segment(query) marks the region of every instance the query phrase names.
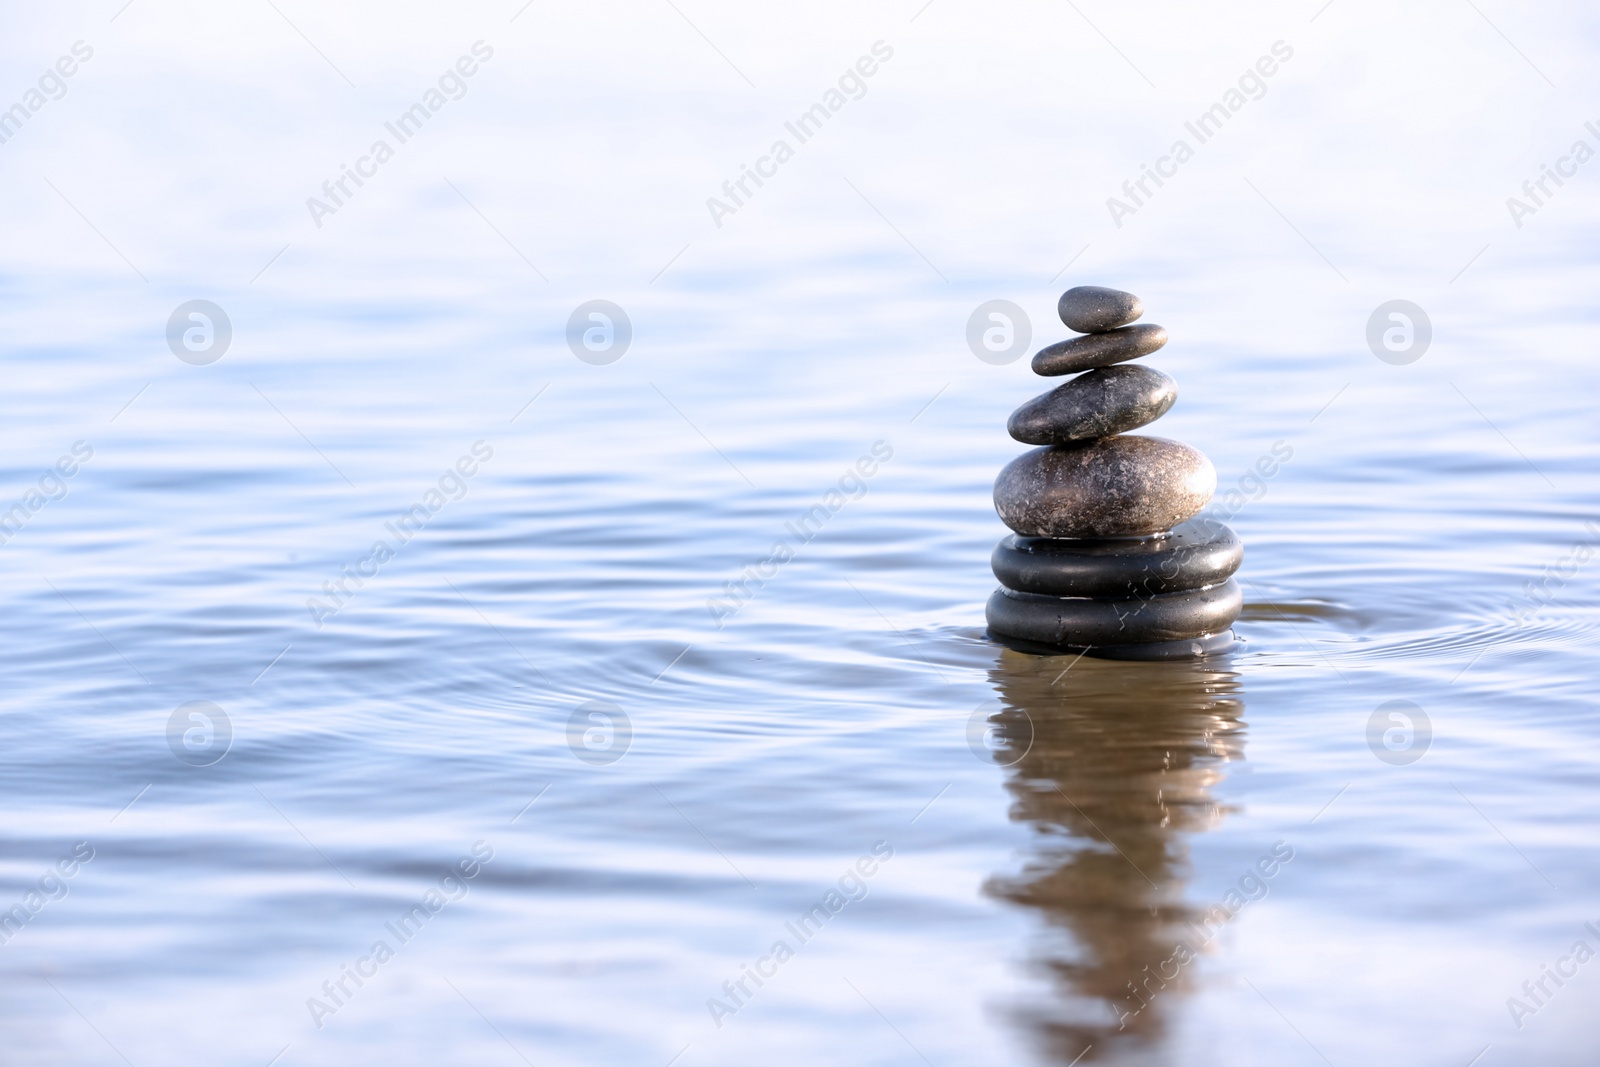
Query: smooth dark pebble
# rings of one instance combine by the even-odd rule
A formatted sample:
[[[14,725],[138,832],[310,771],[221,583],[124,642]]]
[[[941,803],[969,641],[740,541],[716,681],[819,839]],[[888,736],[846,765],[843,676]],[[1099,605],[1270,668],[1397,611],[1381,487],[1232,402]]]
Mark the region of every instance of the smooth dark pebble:
[[[1087,372],[1022,405],[1011,416],[1006,427],[1015,440],[1034,445],[1063,444],[1125,432],[1155,421],[1172,407],[1177,397],[1177,384],[1170,376],[1148,367],[1135,365],[1104,367]]]
[[[1023,454],[1005,466],[996,479],[993,496],[999,518],[1014,531],[1028,537],[1073,538],[1120,537],[1163,532],[1197,515],[1210,499],[1216,487],[1215,468],[1202,452],[1179,442],[1153,436],[1117,435],[1074,446],[1037,448]]]
[[[1015,638],[991,631],[990,638],[1016,651],[1036,655],[1085,657],[1097,659],[1125,661],[1183,661],[1231,653],[1240,643],[1231,630],[1195,638],[1173,641],[1075,647],[1047,645]]]
[[[985,610],[990,631],[1019,640],[1057,647],[1109,646],[1190,640],[1229,630],[1242,609],[1242,588],[1231,578],[1221,584],[1203,589],[1132,599],[1068,598],[1044,596],[998,589],[990,597]]]
[[[1092,646],[1083,651],[1087,656],[1100,659],[1130,661],[1155,661],[1186,660],[1227,653],[1233,651],[1238,642],[1231,630],[1186,640],[1125,645]]]
[[[1098,286],[1079,286],[1065,292],[1058,300],[1058,312],[1064,324],[1080,333],[1095,333],[1107,331],[1136,321],[1143,313],[1142,301],[1134,294]]]
[[[1164,327],[1154,324],[1138,324],[1100,333],[1088,334],[1050,345],[1036,353],[1031,364],[1035,373],[1046,376],[1056,376],[1114,364],[1148,355],[1160,349],[1167,343],[1168,335]]]
[[[1001,584],[1014,591],[1062,597],[1117,597],[1146,596],[1196,589],[1220,583],[1236,573],[1243,559],[1243,543],[1227,525],[1208,518],[1197,518],[1176,526],[1168,535],[1133,538],[1079,539],[1033,538],[1010,535],[999,542],[991,558],[992,570]]]

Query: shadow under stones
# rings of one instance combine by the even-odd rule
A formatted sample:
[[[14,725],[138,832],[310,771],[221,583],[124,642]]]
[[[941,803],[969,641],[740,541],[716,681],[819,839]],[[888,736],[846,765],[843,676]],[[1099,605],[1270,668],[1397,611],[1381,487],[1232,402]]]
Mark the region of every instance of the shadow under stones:
[[[1162,1048],[1171,1017],[1193,982],[1194,967],[1172,962],[1184,930],[1203,910],[1185,903],[1188,836],[1216,827],[1228,811],[1209,795],[1230,761],[1243,759],[1244,729],[1240,681],[1223,658],[1143,664],[1004,651],[990,675],[1000,699],[990,722],[992,758],[1007,767],[1012,819],[1032,826],[1037,836],[1019,871],[991,876],[985,894],[1036,910],[1045,927],[1030,947],[1030,963],[1050,983],[1047,995],[1008,1009],[1053,1062],[1164,1061],[1176,1051]]]

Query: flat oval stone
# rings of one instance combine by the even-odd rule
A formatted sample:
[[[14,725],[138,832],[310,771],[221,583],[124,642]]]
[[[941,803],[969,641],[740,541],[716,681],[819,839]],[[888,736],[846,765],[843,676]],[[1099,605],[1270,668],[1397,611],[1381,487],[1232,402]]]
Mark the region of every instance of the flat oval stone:
[[[1242,589],[1232,578],[1206,589],[1164,594],[1141,599],[1113,599],[1052,597],[1000,589],[992,594],[985,609],[988,626],[995,634],[1043,645],[1078,648],[1192,640],[1229,630],[1242,608]]]
[[[1006,427],[1015,440],[1034,445],[1063,444],[1120,433],[1152,422],[1172,408],[1177,396],[1177,385],[1170,376],[1148,367],[1136,365],[1106,367],[1089,371],[1022,405],[1011,416]]]
[[[1136,321],[1143,313],[1142,301],[1133,294],[1113,289],[1095,286],[1079,286],[1065,292],[1058,300],[1058,312],[1065,325],[1079,333],[1094,333],[1107,331]]]
[[[1166,535],[1137,538],[1080,539],[1032,538],[1009,535],[996,546],[990,563],[1000,584],[1014,591],[1061,597],[1140,597],[1201,588],[1222,583],[1236,572],[1243,559],[1243,544],[1231,528],[1208,517],[1183,522]]]
[[[1114,364],[1151,354],[1164,346],[1169,338],[1165,328],[1154,324],[1141,324],[1123,327],[1106,332],[1088,334],[1050,345],[1042,349],[1033,357],[1032,368],[1035,373],[1046,376],[1055,376]]]
[[[1163,532],[1197,515],[1216,489],[1216,471],[1204,453],[1179,442],[1154,436],[1118,435],[1075,446],[1035,448],[1004,466],[995,483],[994,500],[998,515],[1011,530],[1028,537],[1075,538],[1119,537]]]

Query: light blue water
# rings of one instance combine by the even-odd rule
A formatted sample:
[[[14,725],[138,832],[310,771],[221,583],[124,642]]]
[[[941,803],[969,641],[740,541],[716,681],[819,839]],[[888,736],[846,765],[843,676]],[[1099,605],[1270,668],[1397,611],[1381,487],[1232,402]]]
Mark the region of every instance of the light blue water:
[[[863,9],[300,9],[219,12],[140,1],[7,15],[6,104],[80,38],[96,53],[0,152],[3,508],[52,495],[0,549],[8,584],[0,908],[39,906],[0,943],[3,1044],[16,1063],[1189,1063],[1589,1063],[1600,964],[1571,962],[1575,941],[1600,951],[1593,645],[1596,629],[1593,176],[1581,170],[1518,229],[1503,202],[1583,131],[1592,16],[1575,10],[1380,12],[1354,2],[1281,10]],[[1179,380],[1179,404],[1154,430],[1207,451],[1247,549],[1239,652],[1208,664],[1126,664],[1007,653],[984,636],[994,474],[1017,452],[1004,418],[1046,383],[973,358],[963,332],[979,302],[1013,299],[1048,344],[1058,292],[1084,282],[1133,288],[1174,341],[1149,362]],[[1118,230],[1103,203],[1280,38],[1295,48],[1269,89]],[[480,38],[494,59],[320,229],[303,204]],[[720,230],[703,204],[880,39],[895,57]],[[1398,297],[1425,307],[1435,338],[1416,363],[1380,363],[1363,336],[1373,308]],[[596,297],[625,307],[635,336],[621,360],[591,366],[566,347],[567,316]],[[167,318],[191,298],[223,306],[234,338],[220,361],[196,367],[168,350]],[[1385,763],[1368,723],[1391,700],[1423,708],[1432,736],[1394,739],[1416,762]],[[877,447],[878,463],[803,546],[789,528]],[[448,501],[404,544],[389,527],[433,489]],[[766,575],[735,614],[706,607],[750,567]],[[1209,914],[1212,935],[1192,961],[1172,958]],[[1292,453],[1267,480],[1246,475],[1275,446]],[[1564,957],[1577,975],[1524,992]],[[45,476],[82,441],[73,476]]]

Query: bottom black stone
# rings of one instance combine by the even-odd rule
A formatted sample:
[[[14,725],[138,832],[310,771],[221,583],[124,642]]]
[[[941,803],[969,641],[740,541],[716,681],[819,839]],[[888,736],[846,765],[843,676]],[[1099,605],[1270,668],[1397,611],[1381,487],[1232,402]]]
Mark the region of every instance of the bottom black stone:
[[[1087,656],[1115,660],[1148,661],[1198,658],[1204,656],[1220,654],[1231,651],[1237,642],[1231,630],[1187,640],[1123,645],[1092,646],[1084,650]]]
[[[992,569],[1002,585],[1014,591],[1062,597],[1143,597],[1206,587],[1223,582],[1238,570],[1243,557],[1243,544],[1231,529],[1212,518],[1190,520],[1159,536],[1112,539],[1055,539],[1006,536],[993,551]]]
[[[1230,630],[1187,640],[1121,645],[1088,646],[1079,648],[1045,645],[1009,637],[1003,634],[991,633],[991,638],[1016,651],[1035,655],[1070,656],[1081,654],[1088,658],[1128,661],[1161,661],[1188,660],[1229,653],[1240,643]]]
[[[1242,589],[1232,578],[1208,588],[1135,599],[1067,598],[1016,592],[1003,587],[990,596],[985,612],[990,631],[996,635],[1056,648],[1111,647],[1174,642],[1191,642],[1227,632],[1242,610]]]

